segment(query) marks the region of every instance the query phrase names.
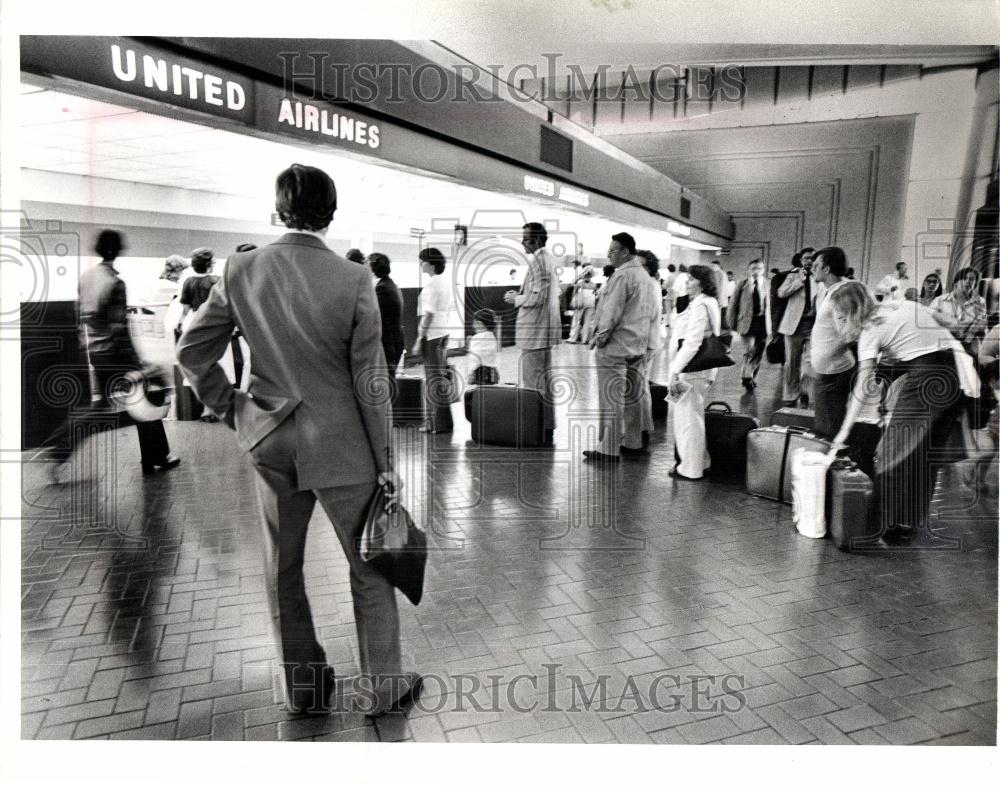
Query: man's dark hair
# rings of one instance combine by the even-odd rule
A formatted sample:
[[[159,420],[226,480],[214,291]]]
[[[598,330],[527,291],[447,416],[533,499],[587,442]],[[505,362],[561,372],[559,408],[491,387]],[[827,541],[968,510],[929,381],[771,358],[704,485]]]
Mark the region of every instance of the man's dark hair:
[[[644,267],[652,278],[657,278],[659,274],[660,261],[652,251],[643,249],[635,252],[637,256],[642,258]]]
[[[242,243],[236,247],[235,251],[238,253],[242,253],[251,251],[257,249],[256,245],[252,243]]]
[[[812,247],[804,247],[799,251],[800,256],[807,254],[807,253],[815,255],[814,253],[815,249]]]
[[[756,258],[751,260],[747,263],[747,269],[753,265],[756,264],[761,263],[764,261],[760,258]]]
[[[668,272],[673,273],[675,273],[677,270],[676,266],[672,263],[668,263],[667,268]]]
[[[523,225],[522,229],[528,232],[529,237],[534,240],[536,244],[543,248],[546,244],[548,239],[547,231],[543,224],[536,222],[530,222]]]
[[[839,277],[846,277],[848,269],[846,254],[842,248],[834,246],[821,248],[814,253],[814,262],[822,259],[822,264],[826,266],[832,275]]]
[[[633,255],[636,253],[636,246],[635,239],[628,233],[622,232],[612,235],[611,239],[616,242],[630,254]]]
[[[368,256],[368,262],[373,274],[380,279],[389,277],[391,270],[391,263],[389,257],[382,253],[374,252]]]
[[[314,167],[297,164],[292,164],[289,168],[280,173],[276,180],[276,194],[275,207],[283,223],[289,228],[301,230],[320,231],[329,226],[337,206],[337,196],[334,181],[323,171]]]
[[[425,262],[433,265],[436,274],[439,275],[443,273],[445,269],[446,260],[441,251],[433,247],[423,249],[419,252],[418,257],[421,262]]]
[[[352,248],[345,254],[347,260],[360,264],[365,264],[365,255],[360,249]]]
[[[123,240],[121,234],[115,230],[105,229],[100,232],[95,244],[95,252],[104,260],[113,260],[118,256],[124,246]]]
[[[602,271],[605,278],[610,278],[615,271],[616,270],[615,266],[608,264],[603,267]]]
[[[902,266],[906,266],[908,264],[904,261],[901,261],[896,263],[895,268],[898,272]]]
[[[689,268],[688,273],[699,282],[703,294],[712,297],[717,297],[716,277],[715,273],[709,266],[697,264]]]
[[[797,252],[799,253],[794,254],[791,260],[791,264],[792,268],[800,268],[804,266],[801,260],[802,252]]]

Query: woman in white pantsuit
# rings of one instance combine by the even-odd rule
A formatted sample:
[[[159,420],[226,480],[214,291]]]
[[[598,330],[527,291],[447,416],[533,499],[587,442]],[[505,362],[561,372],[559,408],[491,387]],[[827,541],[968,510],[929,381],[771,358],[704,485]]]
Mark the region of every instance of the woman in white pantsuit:
[[[673,396],[680,395],[683,387],[690,386],[673,405],[675,449],[678,461],[670,475],[675,478],[685,480],[700,480],[711,463],[706,444],[704,412],[706,393],[716,377],[717,369],[688,373],[682,371],[696,354],[705,336],[721,334],[721,313],[716,295],[716,275],[708,266],[695,265],[688,269],[687,292],[690,300],[681,322],[675,328],[673,340],[681,343],[674,350],[670,365],[670,388]]]

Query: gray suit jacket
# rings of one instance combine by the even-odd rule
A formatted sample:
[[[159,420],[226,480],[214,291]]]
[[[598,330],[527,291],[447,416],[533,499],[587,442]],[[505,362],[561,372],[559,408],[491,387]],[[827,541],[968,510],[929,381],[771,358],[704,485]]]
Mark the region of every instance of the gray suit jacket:
[[[553,346],[560,343],[562,334],[559,307],[560,288],[552,260],[544,248],[529,257],[528,271],[516,303],[518,307],[515,326],[516,345],[522,350],[539,349]]]
[[[750,332],[753,315],[753,297],[751,281],[747,278],[741,281],[737,288],[727,314],[730,327],[745,336]],[[769,336],[772,332],[769,284],[765,276],[761,278],[758,287],[758,293],[762,301],[765,317],[766,332]]]
[[[378,306],[368,267],[345,261],[314,236],[291,232],[270,245],[229,258],[222,277],[178,344],[178,361],[201,401],[237,431],[238,444],[248,452],[294,411],[297,436],[295,461],[299,490],[373,482],[377,472],[390,470],[388,442],[388,391],[379,383],[386,371]],[[252,361],[248,392],[234,391],[218,361],[229,346],[234,327],[238,327],[249,345]]]

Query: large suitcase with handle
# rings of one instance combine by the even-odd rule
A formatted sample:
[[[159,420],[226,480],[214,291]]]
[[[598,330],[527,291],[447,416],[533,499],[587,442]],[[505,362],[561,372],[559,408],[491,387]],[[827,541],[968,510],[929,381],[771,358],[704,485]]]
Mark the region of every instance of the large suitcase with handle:
[[[401,374],[397,374],[395,381],[395,386],[392,409],[394,422],[423,422],[423,388],[424,380],[421,376]]]
[[[535,447],[543,445],[546,439],[544,423],[545,405],[541,395],[537,390],[519,387],[512,384],[495,385],[476,387],[465,393],[465,414],[472,427],[472,439],[477,442],[494,445],[521,447]]]
[[[734,412],[728,403],[721,401],[713,401],[706,406],[705,413],[706,445],[712,461],[711,469],[712,475],[741,475],[745,472],[747,461],[747,440],[750,432],[761,427],[759,420],[751,416]]]
[[[838,458],[832,464],[827,475],[826,506],[827,528],[832,541],[838,548],[845,551],[858,550],[874,544],[878,536],[877,527],[872,514],[873,482],[850,458]]]
[[[792,491],[790,461],[795,451],[801,449],[822,452],[830,450],[831,443],[797,427],[770,426],[752,431],[747,436],[747,454],[746,487],[751,494],[787,503],[791,503]]]
[[[809,430],[814,429],[815,412],[811,409],[807,409],[786,407],[776,410],[771,421],[771,425],[784,426],[793,426]]]

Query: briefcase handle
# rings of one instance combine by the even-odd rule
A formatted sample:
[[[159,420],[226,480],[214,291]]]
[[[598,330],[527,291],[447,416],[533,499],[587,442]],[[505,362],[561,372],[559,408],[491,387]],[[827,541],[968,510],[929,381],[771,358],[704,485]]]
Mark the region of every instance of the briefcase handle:
[[[728,413],[732,413],[732,408],[727,402],[721,401],[714,401],[709,403],[706,407],[706,411],[715,410],[720,410]]]

